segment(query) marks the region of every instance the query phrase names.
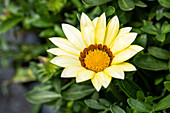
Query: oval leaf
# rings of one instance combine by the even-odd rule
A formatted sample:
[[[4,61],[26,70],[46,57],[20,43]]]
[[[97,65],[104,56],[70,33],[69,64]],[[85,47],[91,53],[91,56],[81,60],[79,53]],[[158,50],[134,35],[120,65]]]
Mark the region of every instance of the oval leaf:
[[[92,99],[87,99],[83,102],[85,102],[87,106],[94,109],[101,110],[105,109],[105,106],[97,101],[98,100]]]
[[[3,21],[0,25],[0,34],[1,34],[7,31],[11,28],[17,25],[23,18],[19,17],[11,17],[13,18],[9,18]]]
[[[61,95],[51,91],[47,91],[43,90],[45,91],[33,90],[29,92],[26,94],[26,99],[30,102],[34,104],[40,104],[52,101],[56,99],[61,97]]]
[[[170,0],[158,0],[159,4],[164,7],[169,8],[170,8]]]
[[[140,29],[143,31],[149,34],[156,35],[158,34],[157,31],[156,27],[151,23],[149,21],[145,21],[145,19],[143,24],[145,25]]]
[[[96,6],[97,5],[101,5],[106,3],[112,0],[82,0],[83,2],[84,3],[88,5]]]
[[[159,102],[158,103],[155,107],[154,111],[158,111],[166,109],[170,107],[170,103],[169,105],[170,101],[170,94],[164,98]]]
[[[111,112],[114,113],[126,113],[123,109],[116,105],[111,105],[110,108]]]
[[[166,18],[170,19],[170,13],[168,12],[164,12],[163,14]]]
[[[164,84],[165,88],[170,92],[170,81],[165,81]]]
[[[133,0],[136,6],[141,7],[148,7],[146,6],[148,5],[143,2],[139,0]]]
[[[51,22],[40,19],[36,19],[36,20],[32,22],[32,25],[35,27],[41,28],[45,28],[52,27],[54,24]]]
[[[165,34],[158,34],[158,36],[157,34],[155,38],[159,41],[162,42],[166,41],[165,40]]]
[[[170,52],[167,50],[157,47],[149,47],[148,50],[149,53],[153,56],[160,59],[165,59],[165,60],[170,58]]]
[[[155,71],[166,70],[168,69],[168,64],[165,62],[158,60],[153,57],[149,55],[141,55],[137,57],[134,59],[135,64],[139,67],[143,69],[151,70]]]
[[[121,9],[125,11],[129,11],[134,9],[135,7],[134,2],[131,0],[118,0],[118,4],[120,8]]]
[[[147,44],[147,35],[145,34],[140,35],[139,38],[138,36],[136,40],[137,44],[138,44],[145,48]]]
[[[170,24],[166,21],[165,21],[162,26],[161,29],[161,33],[169,33],[170,31]]]
[[[53,30],[55,29],[48,28],[50,29],[46,29],[40,32],[39,36],[44,38],[48,38],[56,35],[55,31]]]
[[[76,84],[72,85],[72,87],[67,90],[62,92],[62,97],[67,100],[75,100],[80,99],[88,95],[89,95],[95,91],[95,89],[93,87],[85,85],[81,85]]]
[[[136,98],[136,95],[138,91],[141,91],[141,88],[131,80],[129,79],[124,79],[126,80],[122,80],[118,81],[118,85],[121,89],[127,96],[132,98]]]
[[[146,104],[137,100],[131,98],[130,97],[127,101],[129,105],[129,106],[138,111],[143,112],[148,112],[152,109],[150,108],[148,108],[150,107]]]

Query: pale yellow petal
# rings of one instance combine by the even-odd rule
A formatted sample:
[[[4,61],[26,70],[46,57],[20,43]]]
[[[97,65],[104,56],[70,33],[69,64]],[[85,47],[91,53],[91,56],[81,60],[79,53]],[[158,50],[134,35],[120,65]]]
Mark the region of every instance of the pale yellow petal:
[[[117,16],[114,16],[109,22],[106,29],[106,35],[104,44],[108,46],[106,47],[110,47],[111,44],[116,37],[118,33],[119,29],[119,21]]]
[[[122,35],[130,32],[132,28],[133,27],[125,27],[120,29],[117,37],[116,38]]]
[[[66,51],[75,55],[79,56],[80,52],[80,50],[79,50],[74,46],[67,40],[63,38],[49,38],[50,41],[60,48]]]
[[[94,76],[95,72],[90,70],[84,69],[82,70],[77,73],[76,80],[77,83],[86,81],[90,79]]]
[[[99,18],[100,17],[95,17],[97,18],[93,19],[92,23],[93,23],[96,28],[96,26],[97,22]]]
[[[105,89],[106,88],[107,88],[110,83],[112,79],[112,77],[103,72],[98,72],[97,74],[96,72],[96,77],[97,75],[98,79]]]
[[[97,44],[103,44],[104,38],[105,38],[106,24],[106,17],[104,12],[100,17],[98,21],[97,22],[95,33],[95,40]]]
[[[119,37],[114,40],[113,45],[111,48],[111,50],[113,54],[113,55],[122,50],[128,47],[135,39],[137,35],[137,33],[127,33],[129,34],[125,34]]]
[[[93,78],[92,77],[91,81],[95,89],[98,91],[101,89],[102,85],[98,79],[98,76],[97,78],[96,73]]]
[[[81,66],[69,66],[65,68],[62,72],[61,77],[65,78],[76,77],[78,72],[79,71],[85,69]]]
[[[66,56],[58,56],[54,58],[50,61],[50,62],[56,65],[63,67],[65,67],[73,65],[81,65],[79,60],[72,57]]]
[[[104,70],[105,73],[113,77],[114,78],[120,79],[124,79],[124,76],[125,78],[124,72],[122,68],[116,65],[113,65],[109,67]]]
[[[53,48],[49,49],[46,51],[55,55],[64,55],[73,57],[77,59],[78,59],[78,56],[72,54],[63,50],[59,48]]]
[[[143,47],[136,45],[130,45],[130,46],[117,54],[115,56],[112,61],[112,64],[115,64],[123,62],[129,59],[139,52],[140,51],[144,49]]]
[[[66,36],[71,43],[81,51],[83,51],[84,48],[86,48],[86,46],[81,34],[81,32],[76,28],[68,24],[62,24],[62,28]]]
[[[135,66],[127,62],[124,62],[116,65],[120,66],[124,71],[136,71],[136,70]]]
[[[80,25],[81,29],[82,37],[83,37],[85,42],[86,42],[87,46],[92,45],[90,44],[94,44],[95,40],[95,27],[90,19],[86,14],[82,13]]]

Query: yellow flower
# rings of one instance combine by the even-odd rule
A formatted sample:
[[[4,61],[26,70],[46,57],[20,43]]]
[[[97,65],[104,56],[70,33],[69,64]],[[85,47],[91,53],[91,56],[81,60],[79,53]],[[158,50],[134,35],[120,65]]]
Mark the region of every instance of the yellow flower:
[[[81,32],[74,27],[68,24],[62,24],[62,28],[67,38],[67,39],[55,37],[50,39],[51,42],[55,44],[59,48],[53,48],[46,51],[58,56],[51,60],[51,64],[52,63],[65,68],[60,76],[64,78],[76,77],[76,81],[77,83],[89,80],[91,79],[91,81],[96,90],[99,91],[102,87],[107,88],[113,78],[121,79],[125,79],[124,71],[136,71],[136,67],[126,61],[132,57],[137,53],[143,49],[143,47],[136,45],[131,45],[135,39],[137,35],[137,33],[130,32],[131,27],[126,27],[119,29],[119,21],[117,16],[115,16],[111,19],[106,28],[106,17],[104,12],[100,17],[95,18],[92,22],[86,14],[82,13],[80,24]]]

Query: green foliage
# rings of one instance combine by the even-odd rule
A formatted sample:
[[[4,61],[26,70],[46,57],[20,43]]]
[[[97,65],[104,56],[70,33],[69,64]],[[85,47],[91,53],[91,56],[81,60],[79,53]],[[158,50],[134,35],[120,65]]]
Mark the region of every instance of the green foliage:
[[[118,81],[118,85],[125,94],[129,97],[136,98],[136,93],[141,90],[139,86],[129,79],[125,79],[125,80]]]
[[[158,111],[166,109],[170,107],[170,103],[169,105],[170,101],[170,93],[169,95],[160,100],[156,106],[155,105],[154,111]]]
[[[168,60],[170,57],[170,52],[167,50],[161,48],[155,47],[149,47],[148,50],[149,53],[153,56],[159,59],[161,59]]]
[[[131,0],[118,0],[118,2],[120,9],[124,10],[125,11],[129,11],[134,9],[135,7],[135,5],[133,1]]]
[[[127,113],[125,111],[118,106],[114,105],[113,104],[110,108],[111,112],[114,113]]]
[[[15,26],[21,21],[22,21],[22,17],[12,17],[8,19],[7,19],[0,24],[0,34],[1,34],[7,31],[11,28]]]
[[[164,7],[169,8],[170,8],[170,1],[168,0],[158,0],[159,4]]]
[[[141,112],[150,112],[151,111],[151,107],[150,109],[149,106],[146,104],[137,100],[131,98],[130,97],[127,101],[129,105],[130,106],[134,109]]]
[[[88,106],[91,108],[99,110],[101,110],[105,109],[105,106],[96,100],[92,99],[87,99],[84,101],[87,105]]]
[[[170,92],[170,81],[165,81],[164,84],[165,88]]]
[[[97,5],[101,5],[110,1],[112,0],[94,0],[96,1],[92,0],[82,0],[85,4],[90,5],[96,6]]]
[[[33,90],[31,91],[30,92],[26,94],[26,97],[28,101],[34,104],[40,104],[44,103],[49,102],[58,98],[62,96],[54,92],[50,91],[43,90],[45,91],[39,90]]]
[[[32,113],[38,112],[40,108],[40,104],[45,104],[49,106],[53,106],[54,110],[63,113],[139,113],[143,112],[150,113],[166,113],[170,112],[170,97],[169,93],[170,89],[170,26],[169,22],[170,16],[170,0],[90,0],[14,0],[10,0],[10,2],[0,1],[0,25],[0,34],[4,35],[0,39],[0,53],[1,65],[4,67],[8,67],[8,60],[11,59],[13,60],[12,66],[16,69],[15,75],[10,82],[22,82],[37,81],[41,83],[26,94],[26,98],[30,103],[37,104],[37,106],[33,107]],[[137,71],[124,73],[126,76],[124,80],[112,79],[111,83],[107,89],[103,88],[98,92],[95,91],[90,81],[78,84],[76,83],[74,77],[73,79],[61,78],[60,75],[64,68],[51,64],[50,61],[54,56],[46,52],[47,49],[56,47],[47,39],[50,37],[65,37],[61,25],[63,23],[67,23],[72,25],[79,29],[80,29],[80,19],[82,12],[86,13],[91,19],[91,20],[105,12],[107,19],[107,24],[114,15],[117,15],[120,21],[120,28],[125,27],[132,27],[132,32],[137,32],[138,36],[133,44],[141,45],[145,49],[139,53],[128,61],[135,65]],[[11,40],[7,40],[4,34],[9,32],[12,28],[16,39],[24,40],[21,42]],[[28,44],[26,38],[29,33],[33,33],[37,37],[29,37],[29,40],[31,40],[38,43]],[[11,49],[8,45],[16,48],[16,50]]]
[[[94,92],[94,88],[90,86],[84,85],[80,85],[76,84],[74,85],[67,90],[62,92],[62,95],[64,99],[69,100],[77,100],[82,98]]]
[[[145,55],[141,55],[135,58],[134,63],[135,61],[135,64],[141,68],[149,70],[157,71],[164,70],[168,70],[168,66],[167,62],[162,61],[155,58],[149,55],[143,54]]]
[[[144,26],[140,29],[143,31],[149,34],[155,35],[159,34],[156,32],[158,32],[156,28],[153,24],[148,21],[144,21]]]

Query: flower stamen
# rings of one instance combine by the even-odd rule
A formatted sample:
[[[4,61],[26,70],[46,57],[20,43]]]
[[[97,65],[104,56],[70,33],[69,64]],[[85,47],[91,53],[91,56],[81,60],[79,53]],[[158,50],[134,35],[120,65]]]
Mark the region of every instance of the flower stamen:
[[[95,44],[96,45],[91,44],[89,47],[84,49],[83,52],[80,53],[80,55],[79,59],[81,63],[81,65],[87,69],[97,72],[103,71],[106,68],[110,66],[113,58],[114,57],[111,51],[110,52],[110,47],[109,49],[106,45],[98,44],[99,45]]]

